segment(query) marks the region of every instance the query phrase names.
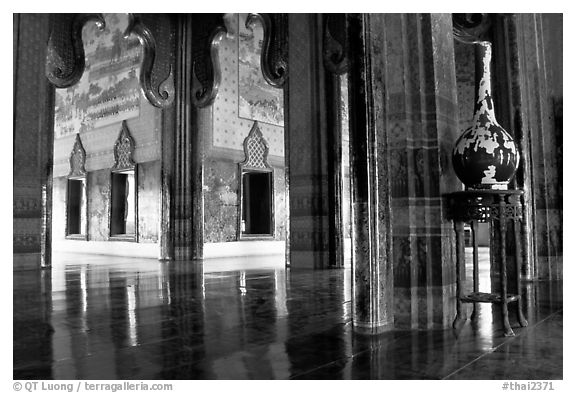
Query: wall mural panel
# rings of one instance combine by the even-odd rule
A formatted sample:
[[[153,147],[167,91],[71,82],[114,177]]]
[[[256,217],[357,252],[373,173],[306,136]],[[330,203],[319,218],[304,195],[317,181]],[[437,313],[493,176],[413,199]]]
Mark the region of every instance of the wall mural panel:
[[[229,34],[222,41],[219,52],[221,75],[221,82],[218,94],[212,107],[213,115],[213,129],[207,140],[212,142],[210,148],[215,147],[228,158],[231,150],[238,153],[238,160],[243,158],[243,142],[253,125],[254,121],[239,115],[240,88],[239,83],[239,38],[238,27],[239,19],[238,14],[228,14],[226,18],[226,28]],[[270,147],[270,156],[278,161],[283,161],[284,153],[284,127],[260,121],[259,125],[263,135]],[[266,84],[260,71],[259,60],[254,62],[258,68],[258,77]],[[262,37],[262,28],[257,24],[255,28]],[[282,89],[269,88],[276,90],[282,97]]]
[[[80,81],[75,85],[66,89],[56,89],[55,100],[55,139],[76,133],[88,131],[127,119],[138,117],[140,112],[140,94],[139,77],[142,52],[138,39],[134,34],[124,39],[124,32],[128,25],[128,16],[124,14],[104,14],[106,22],[106,28],[102,32],[93,24],[87,24],[82,33],[85,47],[86,59],[86,69]]]
[[[283,96],[283,90],[270,86],[263,77],[260,65],[260,57],[262,48],[263,36],[263,31],[261,27],[250,29],[245,26],[246,18],[247,14],[238,14],[238,73],[239,77],[238,100],[238,109],[240,117],[283,127],[284,121]]]

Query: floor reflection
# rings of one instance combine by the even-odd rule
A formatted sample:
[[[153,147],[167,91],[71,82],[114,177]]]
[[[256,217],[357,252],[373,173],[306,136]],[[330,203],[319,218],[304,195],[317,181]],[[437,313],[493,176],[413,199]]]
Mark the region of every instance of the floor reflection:
[[[525,328],[513,327],[519,336],[512,339],[502,337],[498,310],[489,304],[480,305],[478,321],[466,323],[462,330],[394,331],[373,338],[352,333],[350,303],[350,270],[304,271],[287,271],[283,268],[242,269],[223,271],[206,271],[201,264],[189,262],[168,262],[62,254],[49,272],[14,272],[14,379],[367,379],[393,379],[490,378],[500,376],[512,379],[562,379],[562,283],[527,282],[522,289],[526,300],[526,315],[531,325]],[[510,320],[515,322],[513,309]]]

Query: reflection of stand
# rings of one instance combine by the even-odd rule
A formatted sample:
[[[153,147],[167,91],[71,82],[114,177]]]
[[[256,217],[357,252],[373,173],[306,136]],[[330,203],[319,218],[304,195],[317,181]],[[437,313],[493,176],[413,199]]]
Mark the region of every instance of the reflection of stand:
[[[508,315],[508,303],[515,301],[517,302],[518,321],[522,327],[528,325],[522,311],[522,300],[520,294],[507,294],[506,243],[507,220],[512,220],[513,224],[515,244],[516,282],[519,293],[520,291],[520,273],[522,258],[521,254],[520,223],[523,218],[521,199],[524,191],[518,190],[470,190],[448,194],[448,200],[450,215],[453,221],[456,234],[456,245],[457,249],[456,262],[456,270],[457,314],[453,324],[454,329],[460,327],[468,317],[461,303],[469,302],[474,304],[472,319],[477,317],[477,302],[497,303],[501,305],[502,320],[505,336],[513,336],[514,333],[510,326]],[[491,264],[496,263],[496,259],[500,259],[500,290],[496,293],[487,293],[479,292],[478,262],[478,244],[477,235],[479,222],[499,223],[499,237],[499,254],[491,253]],[[464,223],[470,222],[473,250],[473,292],[465,295],[463,293],[462,285],[465,275]],[[491,239],[491,248],[496,243]],[[500,258],[493,258],[492,255],[498,255]]]

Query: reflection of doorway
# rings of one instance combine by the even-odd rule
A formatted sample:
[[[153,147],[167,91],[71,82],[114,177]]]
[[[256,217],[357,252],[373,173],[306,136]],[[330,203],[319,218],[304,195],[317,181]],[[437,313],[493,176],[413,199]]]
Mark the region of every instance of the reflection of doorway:
[[[241,237],[252,236],[273,236],[274,232],[273,217],[274,219],[273,198],[273,175],[271,171],[243,171],[242,175],[241,196],[242,198],[240,231]]]

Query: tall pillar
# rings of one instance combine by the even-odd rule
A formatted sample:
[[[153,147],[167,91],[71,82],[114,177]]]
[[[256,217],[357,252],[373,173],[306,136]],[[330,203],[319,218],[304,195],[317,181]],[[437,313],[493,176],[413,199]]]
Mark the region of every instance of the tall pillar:
[[[527,278],[552,279],[562,279],[562,119],[563,103],[562,80],[562,14],[515,14],[501,17],[495,31],[497,35],[496,40],[500,43],[510,87],[507,100],[514,136],[518,140],[522,159],[515,181],[526,191],[526,222],[524,226],[528,265],[526,272]]]
[[[350,53],[349,88],[350,154],[350,165],[352,189],[352,227],[353,255],[352,259],[353,279],[352,309],[354,330],[360,333],[375,334],[392,329],[394,325],[394,287],[393,274],[390,181],[390,167],[387,149],[388,139],[385,118],[386,103],[383,99],[385,92],[385,49],[382,45],[387,38],[385,34],[384,16],[380,14],[355,14],[348,16],[348,29]]]
[[[176,67],[176,33],[178,22],[178,17],[165,14],[139,14],[136,19],[142,28],[147,30],[153,38],[154,45],[144,39],[143,50],[147,57],[146,62],[150,59],[150,48],[153,47],[154,52],[152,68],[144,68],[144,76],[149,77],[150,83],[141,84],[147,98],[154,106],[162,109],[160,140],[161,147],[160,192],[159,209],[160,213],[159,228],[159,252],[158,259],[164,261],[173,260],[175,256],[174,239],[174,186],[176,173],[175,156],[176,145],[175,147],[176,121],[177,111],[174,102],[175,98],[174,75]],[[146,37],[146,34],[138,34],[139,37]]]
[[[461,184],[454,174],[451,163],[451,152],[459,133],[452,16],[448,14],[403,14],[385,16],[386,45],[385,68],[387,85],[386,96],[386,127],[389,131],[389,149],[392,176],[391,186],[394,257],[395,317],[396,326],[423,329],[447,327],[451,322],[454,311],[455,286],[453,229],[451,223],[446,220],[446,205],[442,195],[461,189]]]
[[[177,35],[178,48],[177,55],[176,82],[176,107],[174,165],[174,259],[179,260],[189,260],[202,257],[203,243],[203,217],[199,216],[202,211],[202,169],[201,146],[201,133],[194,133],[195,127],[195,119],[191,96],[192,92],[192,20],[190,16],[181,16],[179,20]]]
[[[15,270],[37,269],[51,265],[51,240],[52,148],[53,140],[52,131],[54,103],[54,90],[45,77],[46,43],[48,39],[50,27],[48,14],[14,14],[14,87],[13,176],[13,266]]]
[[[178,47],[176,61],[176,106],[174,164],[174,252],[176,260],[198,260],[203,258],[204,230],[203,175],[204,161],[203,156],[204,152],[202,136],[206,128],[212,127],[212,112],[210,107],[218,91],[220,76],[217,54],[219,45],[226,31],[223,26],[222,14],[186,14],[178,17],[177,41]]]
[[[360,24],[351,34],[350,109],[350,137],[352,161],[354,222],[354,295],[355,327],[365,325],[375,332],[394,326],[404,328],[438,328],[448,326],[453,318],[455,289],[453,231],[446,217],[446,205],[441,195],[459,189],[460,185],[451,167],[451,151],[458,134],[457,104],[452,23],[450,14],[399,14],[371,15],[351,18],[351,22]]]
[[[289,207],[290,267],[322,269],[335,264],[336,247],[330,247],[331,240],[335,234],[334,223],[330,214],[330,199],[334,189],[331,185],[330,176],[330,144],[327,116],[327,95],[332,93],[331,87],[326,86],[326,72],[324,68],[322,54],[322,16],[315,14],[289,14],[288,20],[289,26],[288,54],[289,76],[287,81],[288,97],[286,104],[287,164],[289,171],[289,186],[290,190]]]

